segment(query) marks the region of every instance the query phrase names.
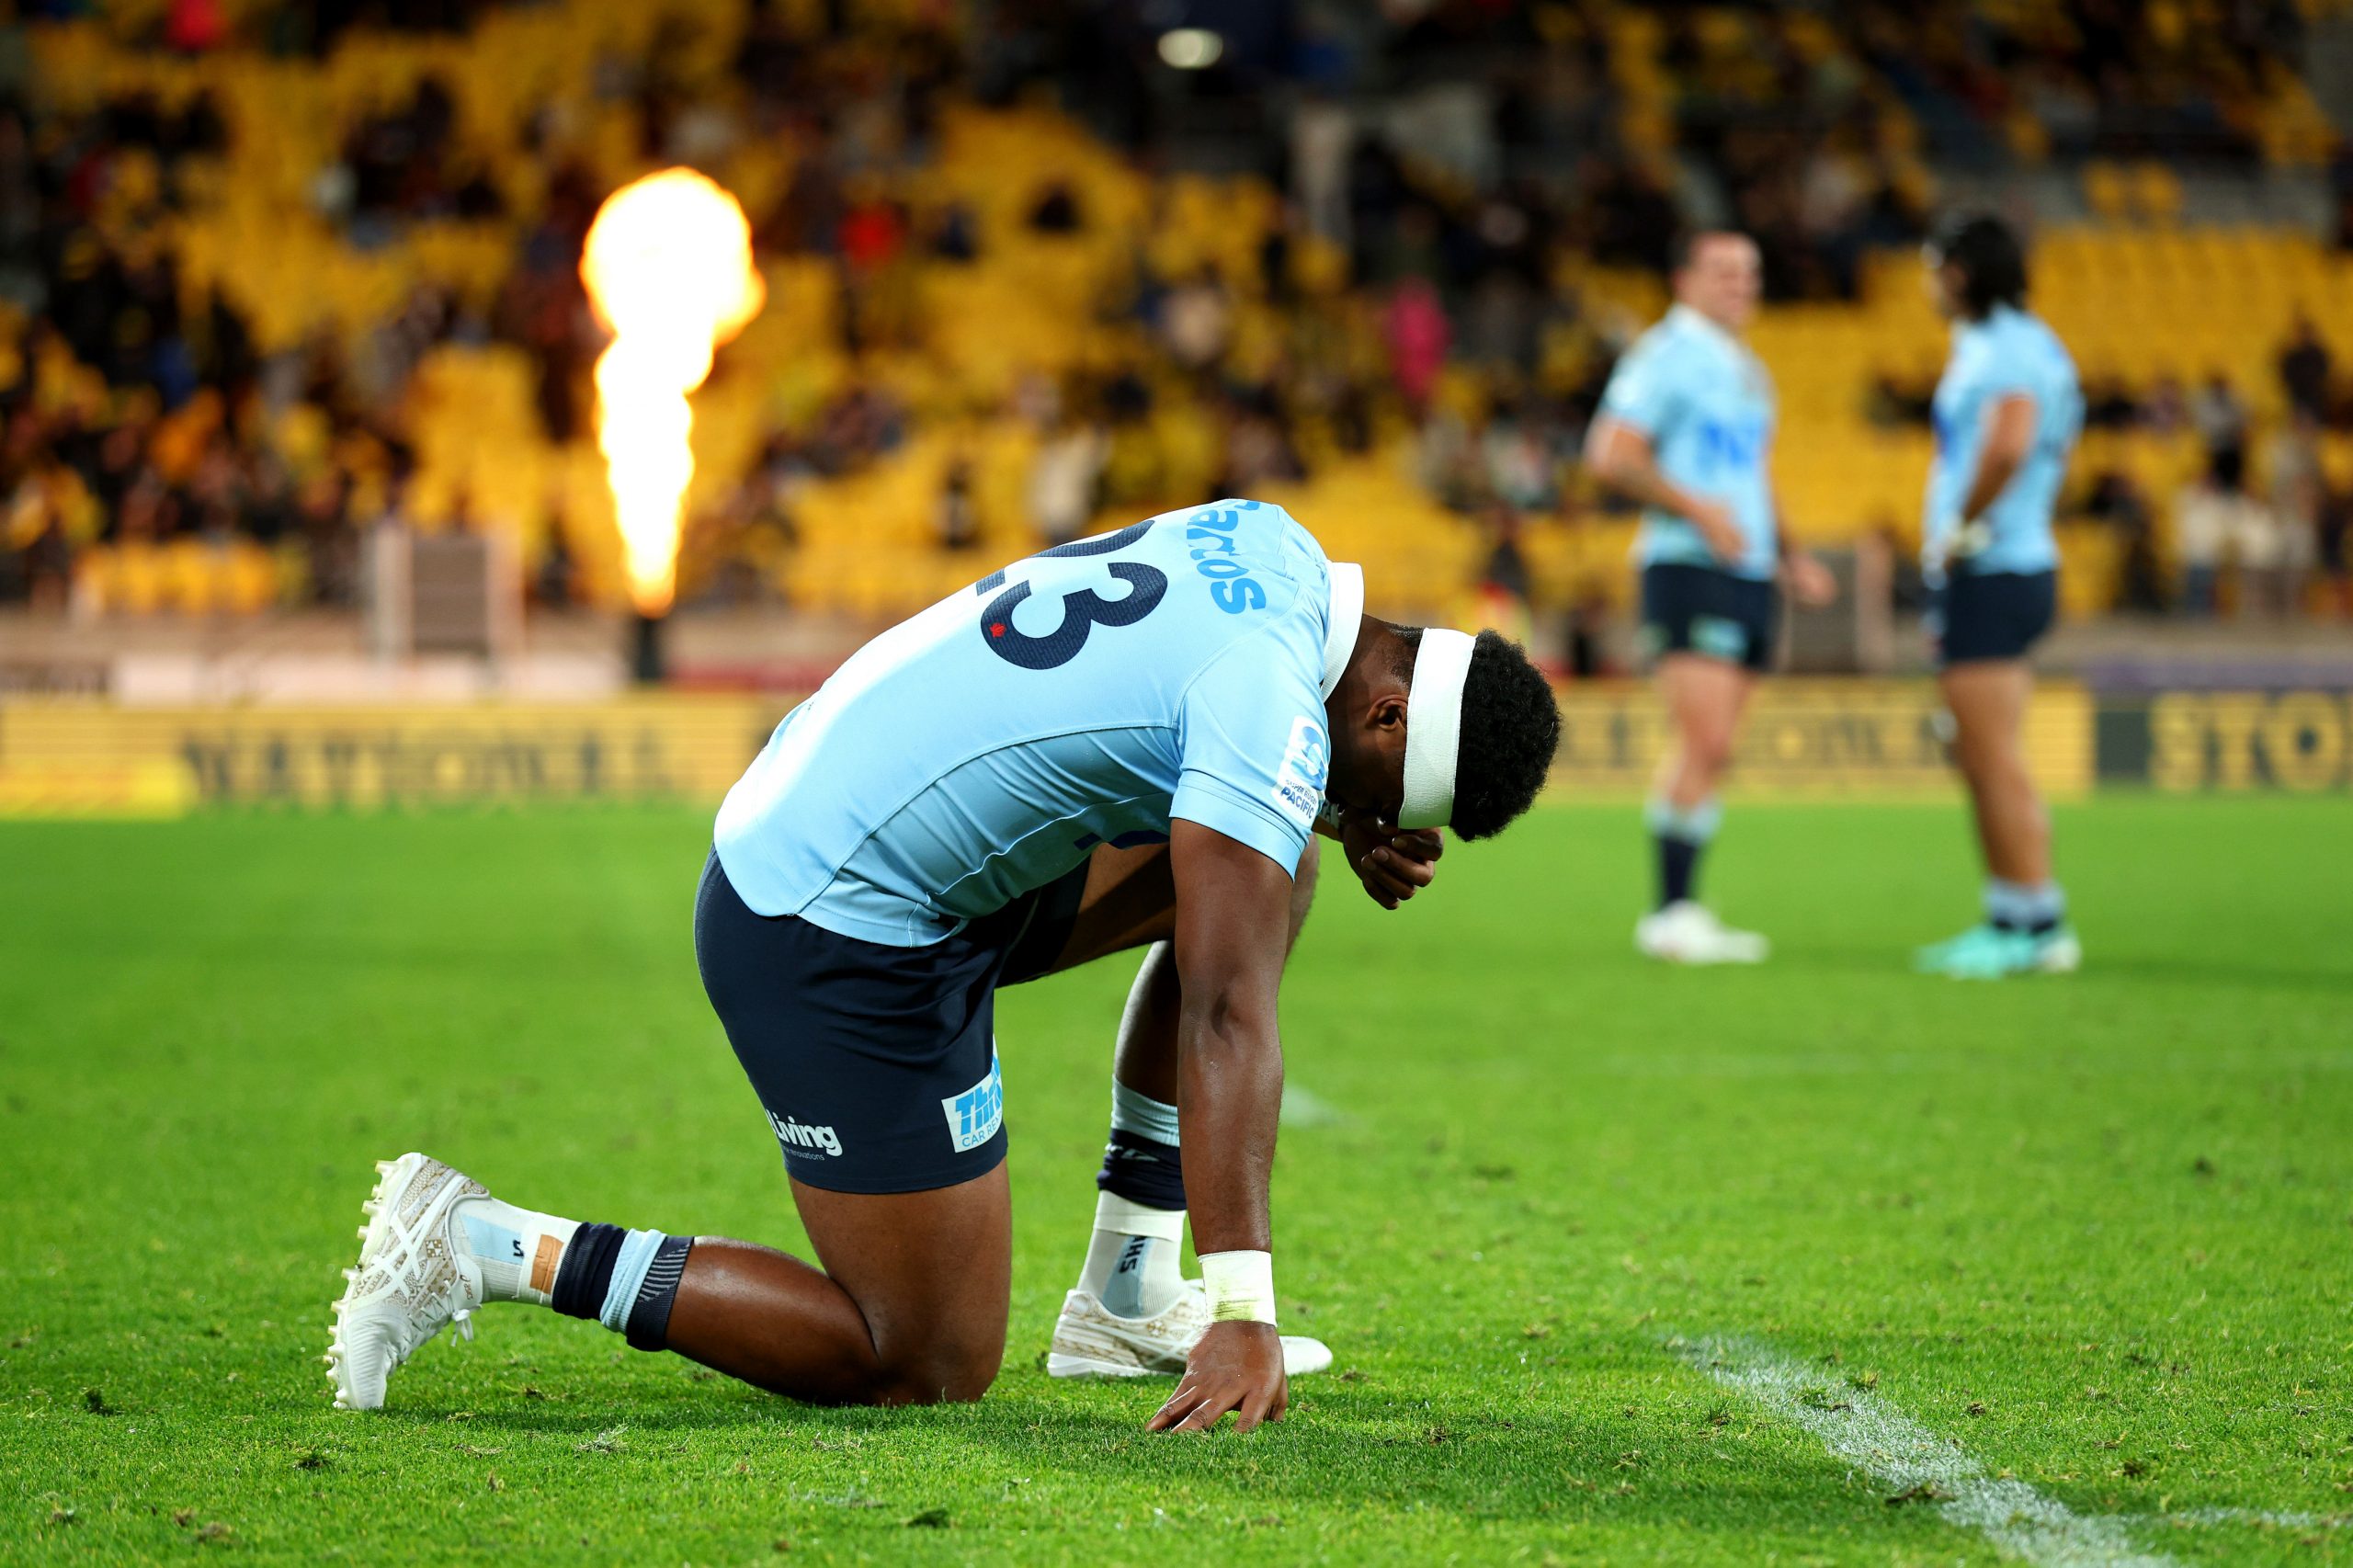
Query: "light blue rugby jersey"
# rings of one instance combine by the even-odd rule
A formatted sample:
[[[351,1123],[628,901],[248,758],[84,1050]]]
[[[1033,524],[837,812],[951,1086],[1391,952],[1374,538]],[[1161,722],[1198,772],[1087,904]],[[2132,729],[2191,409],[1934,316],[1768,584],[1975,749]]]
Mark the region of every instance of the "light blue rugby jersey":
[[[1635,552],[1640,563],[1705,565],[1755,579],[1771,579],[1778,565],[1778,540],[1768,459],[1776,415],[1771,380],[1757,358],[1733,335],[1688,306],[1677,305],[1637,340],[1613,370],[1599,410],[1645,434],[1661,473],[1683,489],[1721,501],[1731,509],[1746,542],[1736,562],[1720,562],[1694,526],[1678,517],[1646,509]]]
[[[785,720],[719,810],[714,841],[723,869],[747,906],[764,915],[797,915],[837,934],[893,946],[926,946],[1078,866],[1096,845],[1162,842],[1176,816],[1206,825],[1294,869],[1309,839],[1327,774],[1324,700],[1354,648],[1364,593],[1358,567],[1330,563],[1314,539],[1279,506],[1227,499],[1044,551],[992,574],[870,642]]]
[[[2070,456],[2082,428],[2084,409],[2075,365],[2063,345],[2039,318],[2007,306],[1996,306],[1982,322],[1956,324],[1951,357],[1932,403],[1936,449],[1928,480],[1924,521],[1924,560],[1930,572],[2038,573],[2053,569],[2058,561],[2051,526]],[[1964,537],[1960,514],[1976,473],[1990,410],[2002,399],[2018,393],[2035,400],[2037,425],[2033,443],[2018,472]]]

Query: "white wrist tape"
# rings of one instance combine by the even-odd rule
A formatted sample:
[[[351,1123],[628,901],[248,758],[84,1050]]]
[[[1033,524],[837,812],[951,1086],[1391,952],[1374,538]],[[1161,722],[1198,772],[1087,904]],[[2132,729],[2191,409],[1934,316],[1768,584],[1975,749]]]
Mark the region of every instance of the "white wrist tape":
[[[1264,1251],[1233,1251],[1199,1255],[1211,1322],[1243,1321],[1273,1324],[1277,1321],[1271,1274],[1271,1255]]]

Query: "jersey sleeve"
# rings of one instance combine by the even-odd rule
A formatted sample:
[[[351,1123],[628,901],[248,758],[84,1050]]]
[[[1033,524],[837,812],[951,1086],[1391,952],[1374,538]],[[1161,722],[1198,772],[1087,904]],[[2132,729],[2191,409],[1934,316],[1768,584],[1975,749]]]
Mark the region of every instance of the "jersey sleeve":
[[[1190,685],[1179,712],[1180,771],[1169,814],[1207,827],[1258,850],[1293,873],[1312,834],[1327,776],[1329,747],[1324,708],[1316,687],[1302,676],[1268,668],[1283,657],[1280,645],[1255,637],[1232,645]]]
[[[2020,335],[2008,334],[1982,342],[1968,367],[1972,389],[1978,398],[1981,409],[1989,413],[1995,404],[2010,397],[2027,396],[2040,404],[2048,395],[2036,344]]]
[[[1625,424],[1655,441],[1674,421],[1683,399],[1672,347],[1660,340],[1640,342],[1620,359],[1611,375],[1601,402],[1600,412]]]

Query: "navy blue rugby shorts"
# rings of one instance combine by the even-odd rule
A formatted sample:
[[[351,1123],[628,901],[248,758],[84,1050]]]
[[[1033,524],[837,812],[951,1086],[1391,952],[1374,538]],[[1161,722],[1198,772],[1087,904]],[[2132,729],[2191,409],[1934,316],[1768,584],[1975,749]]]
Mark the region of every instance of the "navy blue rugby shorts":
[[[2056,612],[2056,573],[2048,571],[2037,573],[1955,573],[1932,597],[1925,622],[1938,668],[1972,662],[2022,659],[2052,627]]]
[[[1642,632],[1647,651],[1653,658],[1670,653],[1690,653],[1713,658],[1760,675],[1769,668],[1774,653],[1779,617],[1779,596],[1775,583],[1746,578],[1706,566],[1655,562],[1641,572]]]
[[[704,868],[696,903],[695,948],[705,989],[779,1142],[790,1176],[812,1187],[855,1193],[907,1192],[957,1185],[987,1174],[1006,1157],[1002,1083],[993,1037],[995,991],[1042,975],[1060,955],[1075,923],[1086,883],[1086,865],[930,946],[901,949],[842,936],[796,916],[762,917],[742,903],[714,852]]]

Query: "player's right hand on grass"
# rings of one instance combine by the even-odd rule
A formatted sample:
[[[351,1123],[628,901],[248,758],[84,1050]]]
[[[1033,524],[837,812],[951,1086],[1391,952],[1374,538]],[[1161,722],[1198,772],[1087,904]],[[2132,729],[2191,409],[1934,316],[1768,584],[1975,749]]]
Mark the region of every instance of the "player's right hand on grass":
[[[1746,541],[1729,507],[1713,499],[1699,499],[1694,501],[1688,513],[1688,518],[1720,562],[1729,564],[1737,561],[1746,551]]]
[[[1147,1423],[1150,1431],[1207,1431],[1230,1411],[1236,1415],[1235,1431],[1246,1434],[1264,1421],[1281,1420],[1288,1407],[1288,1391],[1280,1338],[1272,1324],[1230,1321],[1211,1324],[1194,1346],[1175,1392]]]
[[[1432,881],[1444,842],[1435,830],[1403,830],[1380,820],[1352,816],[1344,821],[1341,837],[1347,862],[1376,903],[1392,911]]]

